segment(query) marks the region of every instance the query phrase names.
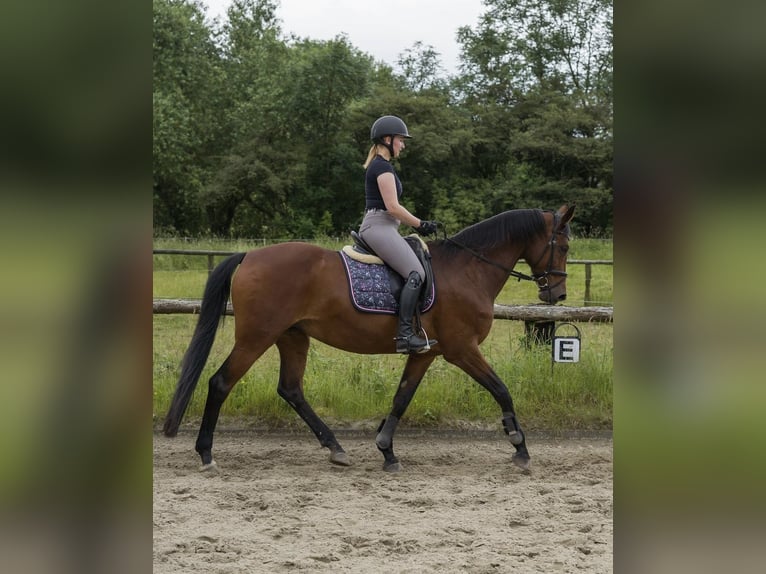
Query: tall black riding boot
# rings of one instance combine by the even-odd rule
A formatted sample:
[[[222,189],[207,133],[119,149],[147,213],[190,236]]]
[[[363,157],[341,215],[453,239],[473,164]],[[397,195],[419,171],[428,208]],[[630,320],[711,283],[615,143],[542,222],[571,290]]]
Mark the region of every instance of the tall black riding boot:
[[[437,344],[436,340],[430,339],[426,340],[413,332],[413,317],[422,287],[422,283],[419,274],[413,270],[410,274],[405,284],[402,289],[400,300],[398,333],[396,339],[396,352],[407,354],[424,353],[429,351],[431,346]]]

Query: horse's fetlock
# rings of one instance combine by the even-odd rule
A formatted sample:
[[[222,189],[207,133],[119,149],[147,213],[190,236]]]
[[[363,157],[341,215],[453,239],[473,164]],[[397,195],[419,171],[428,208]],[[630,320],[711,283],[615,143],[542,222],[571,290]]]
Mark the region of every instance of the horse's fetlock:
[[[382,421],[378,428],[378,434],[376,437],[376,445],[381,450],[386,450],[391,448],[394,431],[399,421],[398,416],[390,415]]]
[[[519,431],[515,431],[508,434],[508,438],[512,445],[516,446],[521,445],[524,441],[524,436],[523,432]]]
[[[504,430],[512,445],[517,446],[523,444],[525,439],[524,434],[514,414],[512,413],[505,413],[502,422]]]
[[[391,437],[385,436],[381,434],[376,435],[376,445],[378,449],[382,450],[386,450],[390,448],[392,443]]]

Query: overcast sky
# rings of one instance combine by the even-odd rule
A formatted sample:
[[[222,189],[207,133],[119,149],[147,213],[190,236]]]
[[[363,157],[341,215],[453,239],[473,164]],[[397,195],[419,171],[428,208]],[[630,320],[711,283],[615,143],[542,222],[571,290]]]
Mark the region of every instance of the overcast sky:
[[[363,0],[280,0],[276,15],[281,21],[281,28],[285,35],[291,32],[301,37],[317,40],[329,40],[344,32],[353,46],[393,66],[401,53],[409,49],[417,41],[434,47],[446,72],[454,75],[457,71],[459,48],[455,38],[457,29],[462,26],[476,27],[480,14],[484,11],[483,0],[458,0],[452,3],[441,0],[388,0],[381,2],[371,2]],[[220,17],[222,21],[232,0],[202,0],[208,7],[209,18]]]

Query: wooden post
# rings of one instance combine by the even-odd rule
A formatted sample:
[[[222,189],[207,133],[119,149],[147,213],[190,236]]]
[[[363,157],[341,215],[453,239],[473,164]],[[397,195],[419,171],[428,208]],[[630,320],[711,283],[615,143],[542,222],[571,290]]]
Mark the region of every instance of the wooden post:
[[[591,301],[590,291],[592,266],[591,263],[585,263],[585,290],[584,301],[583,305],[588,306]]]

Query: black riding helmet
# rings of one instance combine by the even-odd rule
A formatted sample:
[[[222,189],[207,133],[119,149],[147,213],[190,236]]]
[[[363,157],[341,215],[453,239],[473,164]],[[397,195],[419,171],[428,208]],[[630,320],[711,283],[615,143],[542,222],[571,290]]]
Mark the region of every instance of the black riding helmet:
[[[388,144],[383,141],[384,136],[394,136],[398,135],[407,138],[411,138],[406,125],[403,120],[395,116],[389,115],[378,118],[373,124],[371,128],[371,138],[374,143],[383,145],[387,147],[393,158],[394,152],[392,143]]]

